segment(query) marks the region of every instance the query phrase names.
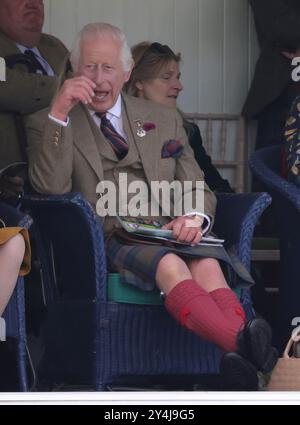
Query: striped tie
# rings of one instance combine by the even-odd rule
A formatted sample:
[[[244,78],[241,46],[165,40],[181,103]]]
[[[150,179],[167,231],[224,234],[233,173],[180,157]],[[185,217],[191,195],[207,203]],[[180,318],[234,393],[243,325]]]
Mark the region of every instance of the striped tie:
[[[127,142],[115,129],[111,123],[109,119],[107,119],[105,111],[104,113],[96,113],[97,116],[101,118],[101,123],[100,128],[103,134],[109,141],[117,156],[120,161],[122,159],[127,155],[128,151],[128,146]]]
[[[30,58],[33,63],[36,70],[36,72],[40,73],[44,75],[48,75],[47,71],[45,69],[37,58],[37,57],[34,52],[28,49],[23,53]]]

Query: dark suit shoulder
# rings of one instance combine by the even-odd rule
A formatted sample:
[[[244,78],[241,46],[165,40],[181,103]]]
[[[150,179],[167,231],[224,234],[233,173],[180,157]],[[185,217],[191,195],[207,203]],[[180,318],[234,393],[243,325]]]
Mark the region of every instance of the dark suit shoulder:
[[[19,52],[19,50],[16,46],[14,42],[11,40],[4,34],[0,31],[0,56],[3,57],[8,56],[6,55],[14,54]]]
[[[47,34],[42,33],[40,41],[37,47],[55,49],[65,55],[68,51],[64,44],[57,38],[54,36]]]
[[[194,152],[195,159],[200,167],[204,173],[205,177],[205,181],[212,191],[219,192],[225,192],[232,193],[233,191],[228,181],[222,177],[216,167],[213,165],[211,157],[208,155],[203,145],[203,141],[201,135],[199,127],[196,124],[192,123],[190,125],[188,139],[189,137],[189,142]]]

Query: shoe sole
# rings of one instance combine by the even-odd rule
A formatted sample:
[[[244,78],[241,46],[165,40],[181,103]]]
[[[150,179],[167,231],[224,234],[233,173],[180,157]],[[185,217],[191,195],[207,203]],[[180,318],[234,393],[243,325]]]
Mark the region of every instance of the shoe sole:
[[[271,346],[272,335],[272,331],[270,327],[267,322],[262,319],[257,319],[254,327],[249,326],[245,331],[246,333],[245,338],[246,348],[250,356],[249,360],[257,367],[257,369],[265,373],[270,372],[274,367],[276,363],[278,358],[278,354],[276,348]]]
[[[220,373],[225,392],[226,391],[258,391],[258,382],[257,371],[253,365],[252,365],[246,360],[234,352],[234,356],[231,356],[232,353],[228,353],[223,356],[220,365]]]

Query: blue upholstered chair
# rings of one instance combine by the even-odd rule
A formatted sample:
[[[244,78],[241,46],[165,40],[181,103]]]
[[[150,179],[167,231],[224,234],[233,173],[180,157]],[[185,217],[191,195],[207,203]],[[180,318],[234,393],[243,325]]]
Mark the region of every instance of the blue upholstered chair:
[[[162,304],[152,305],[140,305],[108,301],[106,259],[100,222],[90,206],[80,194],[69,194],[64,196],[39,197],[35,196],[23,199],[23,206],[28,209],[38,229],[37,241],[38,249],[42,254],[42,263],[47,276],[44,290],[47,300],[47,311],[45,327],[45,354],[38,371],[40,382],[51,385],[57,384],[92,385],[97,390],[105,390],[108,385],[130,382],[131,377],[146,377],[145,383],[149,383],[153,377],[160,377],[161,383],[169,376],[176,376],[177,381],[183,376],[191,376],[194,382],[198,381],[197,375],[217,374],[222,353],[212,344],[205,341],[178,325],[169,315]],[[219,196],[215,227],[217,234],[225,238],[227,247],[233,247],[246,267],[250,269],[250,252],[252,236],[257,219],[270,202],[270,197],[266,194],[231,195],[225,194]],[[241,290],[240,297],[249,317],[252,316],[251,296],[249,290]]]
[[[250,167],[253,173],[264,185],[272,197],[279,227],[280,249],[280,271],[279,303],[278,316],[276,319],[275,332],[275,343],[280,350],[284,348],[295,325],[300,322],[300,278],[299,273],[300,251],[300,190],[293,184],[284,179],[280,176],[281,150],[281,146],[275,146],[262,149],[254,153],[250,160]]]
[[[16,365],[18,370],[19,386],[20,391],[28,391],[29,387],[28,366],[28,357],[26,331],[25,305],[24,290],[24,281],[23,277],[19,277],[16,287],[10,300],[4,312],[3,317],[6,323],[6,337],[10,337],[16,339]],[[32,220],[29,216],[22,213],[15,208],[1,202],[0,207],[0,216],[7,226],[19,226],[28,228],[32,225]],[[0,342],[0,344],[4,344],[7,342]]]

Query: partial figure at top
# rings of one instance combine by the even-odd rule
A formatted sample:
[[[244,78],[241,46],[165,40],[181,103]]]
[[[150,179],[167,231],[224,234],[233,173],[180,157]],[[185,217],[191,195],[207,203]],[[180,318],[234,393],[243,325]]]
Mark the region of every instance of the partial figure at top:
[[[251,87],[244,105],[242,113],[247,119],[258,119],[258,125],[255,149],[283,143],[283,131],[288,112],[295,97],[300,94],[300,84],[292,80],[292,72],[294,68],[291,63],[294,57],[300,57],[300,0],[249,0],[254,16],[255,24],[260,50],[260,55],[256,65],[255,72]]]
[[[57,38],[41,33],[44,22],[44,5],[42,0],[0,0],[0,57],[5,58],[6,68],[6,81],[0,83],[0,169],[16,162],[27,160],[25,132],[23,122],[24,115],[35,112],[48,106],[52,99],[59,81],[58,75],[68,52],[64,45]],[[12,177],[0,178],[0,199],[4,200],[22,192],[24,181],[19,175]]]

